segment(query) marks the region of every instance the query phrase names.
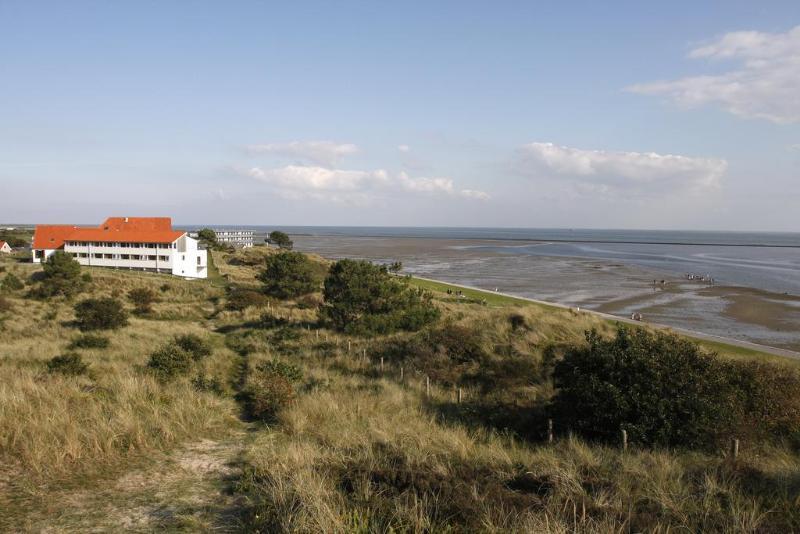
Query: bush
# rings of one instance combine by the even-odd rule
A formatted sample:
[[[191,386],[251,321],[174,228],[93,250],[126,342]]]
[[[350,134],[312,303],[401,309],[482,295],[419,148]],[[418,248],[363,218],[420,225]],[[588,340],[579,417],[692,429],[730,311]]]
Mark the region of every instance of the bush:
[[[282,299],[294,298],[311,293],[317,290],[319,286],[319,282],[315,274],[315,267],[311,260],[304,254],[297,252],[284,252],[266,257],[265,267],[258,276],[263,285],[263,291],[268,295]]]
[[[295,398],[295,393],[290,381],[285,377],[275,372],[254,371],[248,376],[245,387],[242,392],[241,397],[248,413],[251,417],[265,421],[270,421],[274,420],[278,412]]]
[[[103,330],[116,329],[121,327],[127,325],[127,313],[120,302],[113,298],[90,298],[82,301],[75,305],[76,322],[81,330]]]
[[[48,373],[56,373],[71,376],[85,375],[88,371],[88,364],[84,363],[80,354],[72,353],[67,353],[67,354],[56,356],[47,362]]]
[[[109,338],[103,336],[90,334],[82,334],[76,338],[70,343],[69,348],[73,349],[80,348],[84,349],[95,348],[108,348],[110,344]]]
[[[153,303],[157,302],[158,297],[154,291],[149,288],[142,287],[140,288],[135,288],[129,291],[128,296],[129,301],[135,306],[135,310],[137,314],[147,314],[151,312]]]
[[[590,438],[611,441],[618,440],[621,429],[625,429],[631,441],[651,446],[675,446],[691,448],[706,448],[715,446],[732,436],[780,435],[788,437],[796,436],[800,423],[800,379],[797,371],[772,364],[754,364],[722,360],[715,356],[701,352],[696,344],[673,335],[620,328],[614,339],[603,339],[594,331],[587,333],[588,346],[572,347],[556,365],[553,376],[557,393],[553,400],[552,411],[559,424]]]
[[[192,379],[192,384],[197,391],[209,392],[221,396],[225,394],[223,383],[219,378],[215,377],[208,378],[203,374],[199,374]]]
[[[400,330],[415,331],[439,318],[439,311],[432,303],[430,295],[422,290],[413,290],[389,275],[385,267],[376,265],[369,262],[345,259],[337,262],[332,267],[324,285],[325,304],[322,310],[322,314],[326,321],[338,330],[358,334],[386,334]]]
[[[246,289],[233,289],[228,295],[225,307],[229,310],[236,311],[241,311],[251,307],[266,307],[270,300],[267,296],[257,291]]]
[[[3,280],[2,284],[0,284],[0,289],[7,291],[15,291],[20,290],[24,288],[24,283],[13,273],[9,273]]]
[[[158,378],[163,381],[172,380],[178,376],[187,374],[192,368],[194,363],[193,355],[174,343],[169,343],[152,353],[147,365],[148,369]]]
[[[514,313],[509,316],[508,320],[512,330],[514,331],[518,330],[522,328],[526,328],[527,326],[526,320],[524,315],[518,313]]]
[[[211,355],[212,349],[208,341],[195,334],[186,334],[175,337],[174,341],[176,345],[191,355],[193,360],[199,361]]]
[[[34,295],[41,297],[49,297],[60,295],[70,297],[82,290],[85,282],[81,278],[81,267],[79,263],[73,259],[71,255],[62,251],[57,251],[49,256],[43,266],[43,270],[41,283]]]
[[[268,361],[262,362],[257,366],[257,371],[264,373],[274,373],[284,377],[291,382],[297,382],[302,380],[303,374],[301,370],[298,366],[277,360],[272,360]]]

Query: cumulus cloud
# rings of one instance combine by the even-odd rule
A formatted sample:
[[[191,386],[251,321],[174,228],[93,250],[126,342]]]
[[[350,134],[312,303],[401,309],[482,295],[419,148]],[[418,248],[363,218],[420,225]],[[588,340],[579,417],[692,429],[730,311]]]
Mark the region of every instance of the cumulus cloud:
[[[579,184],[583,190],[607,192],[613,190],[621,190],[631,193],[642,194],[673,191],[701,191],[717,188],[727,167],[727,161],[710,158],[695,158],[678,155],[664,155],[655,153],[627,152],[614,152],[598,150],[587,150],[556,145],[552,143],[533,142],[520,147],[518,165],[525,174],[571,180]]]
[[[249,154],[267,154],[295,158],[326,166],[333,166],[341,161],[344,157],[358,152],[358,145],[347,143],[337,143],[330,141],[295,141],[286,143],[274,143],[249,145],[245,148]]]
[[[287,198],[310,198],[340,202],[364,204],[378,196],[398,192],[421,195],[447,195],[482,200],[488,199],[489,195],[480,191],[456,189],[452,179],[441,177],[412,177],[403,172],[394,175],[382,169],[371,171],[331,169],[318,166],[288,165],[280,168],[266,169],[255,167],[240,171],[240,173],[272,186],[278,193]]]
[[[777,123],[791,123],[800,121],[800,47],[800,25],[784,33],[766,33],[754,31],[741,31],[728,33],[714,41],[690,51],[689,57],[694,59],[739,61],[739,67],[721,74],[695,76],[674,80],[640,84],[629,87],[630,91],[643,94],[665,95],[681,106],[692,107],[707,104],[717,104],[729,112],[742,117],[765,119]]]

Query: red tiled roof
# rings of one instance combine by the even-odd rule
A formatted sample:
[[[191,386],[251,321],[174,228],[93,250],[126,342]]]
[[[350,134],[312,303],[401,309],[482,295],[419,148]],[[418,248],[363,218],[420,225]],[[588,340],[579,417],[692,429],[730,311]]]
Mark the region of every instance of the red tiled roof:
[[[66,237],[76,230],[77,226],[67,225],[37,225],[35,229],[32,244],[32,249],[40,250],[43,249],[57,249],[62,248]]]
[[[37,225],[32,245],[32,249],[58,249],[63,247],[65,241],[125,242],[138,243],[172,243],[186,232],[171,230],[171,219],[167,217],[149,218],[134,217],[130,218],[113,217],[108,219],[98,227],[80,227],[65,225]]]
[[[0,249],[4,248],[3,247],[6,243],[5,241],[1,240],[0,241]]]

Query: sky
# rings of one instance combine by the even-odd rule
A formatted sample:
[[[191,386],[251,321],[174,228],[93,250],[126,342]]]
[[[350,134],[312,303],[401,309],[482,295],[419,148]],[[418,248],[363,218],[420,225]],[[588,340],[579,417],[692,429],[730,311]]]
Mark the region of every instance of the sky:
[[[171,216],[176,224],[547,227],[800,231],[800,5],[799,1],[431,2],[79,1],[0,0],[0,221],[10,223],[99,223],[108,216]]]

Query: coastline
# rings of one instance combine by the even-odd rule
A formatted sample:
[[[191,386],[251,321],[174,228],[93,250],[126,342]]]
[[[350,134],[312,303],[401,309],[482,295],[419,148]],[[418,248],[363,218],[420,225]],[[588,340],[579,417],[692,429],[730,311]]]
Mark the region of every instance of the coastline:
[[[417,276],[410,276],[414,279],[471,291],[490,296],[497,296],[541,306],[574,311],[578,313],[587,313],[609,321],[637,326],[645,326],[659,330],[668,331],[697,340],[706,341],[718,344],[725,345],[792,359],[800,361],[800,352],[735,339],[662,324],[634,320],[591,309],[582,308],[578,309],[569,305],[499,292],[492,291],[476,287]]]

